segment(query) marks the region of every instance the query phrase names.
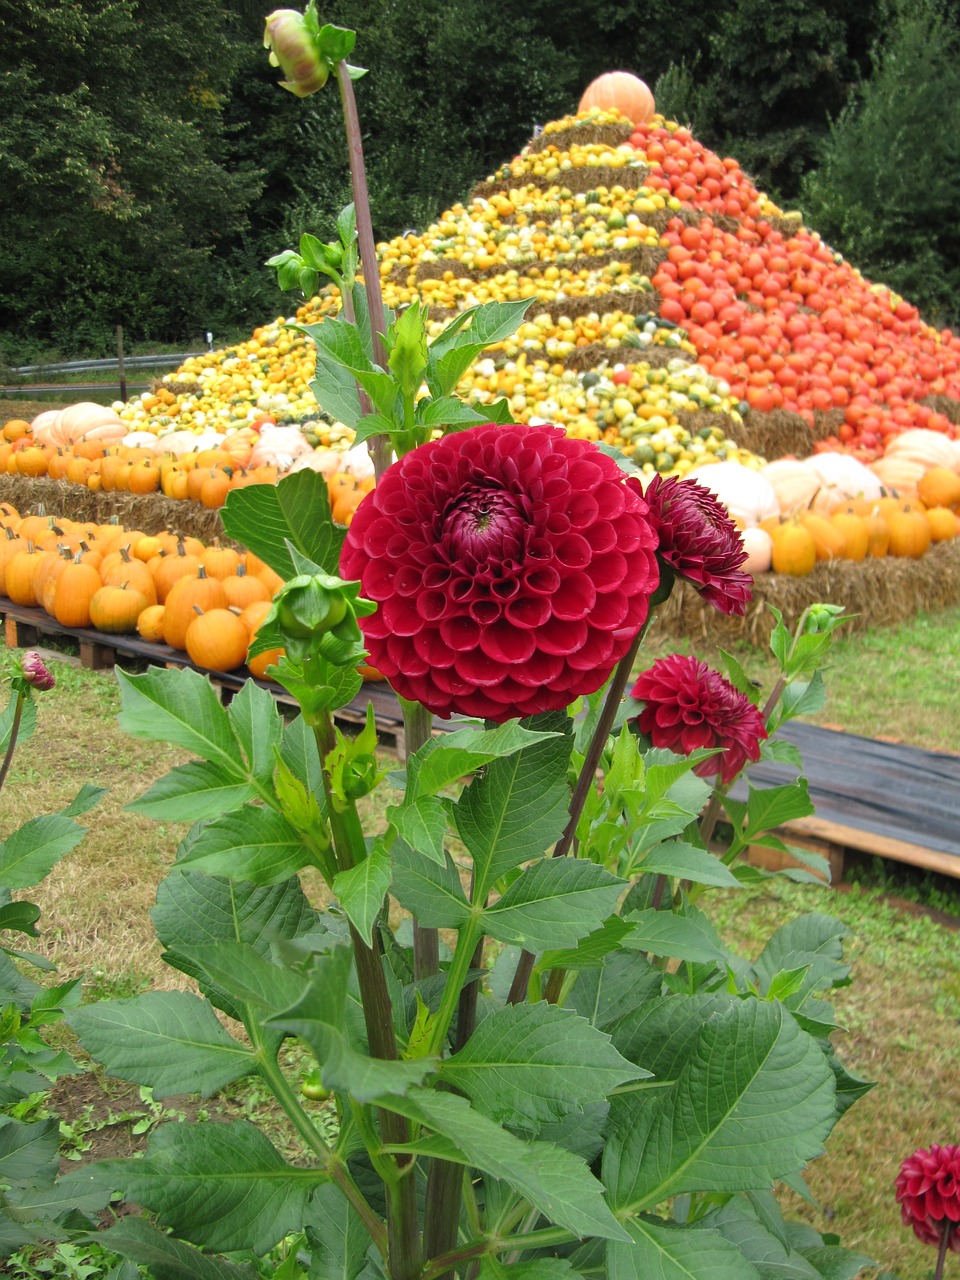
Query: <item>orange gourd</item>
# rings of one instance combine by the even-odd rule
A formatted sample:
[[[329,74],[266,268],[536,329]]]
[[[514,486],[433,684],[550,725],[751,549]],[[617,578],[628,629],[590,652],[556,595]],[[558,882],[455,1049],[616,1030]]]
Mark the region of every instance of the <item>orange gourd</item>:
[[[843,558],[858,562],[865,560],[869,549],[869,532],[863,519],[859,516],[843,512],[839,512],[830,517],[830,522],[840,533],[844,541]]]
[[[118,585],[105,585],[95,592],[89,603],[90,621],[96,629],[112,634],[130,634],[136,630],[139,617],[148,606],[147,598],[139,591],[124,584]]]
[[[191,659],[198,667],[216,671],[231,671],[245,663],[249,643],[247,629],[237,614],[226,608],[213,608],[205,611],[196,610],[197,615],[187,629],[185,637],[186,650]]]
[[[44,552],[31,543],[27,543],[25,547],[12,556],[6,565],[5,580],[5,589],[7,595],[13,603],[27,607],[36,607],[39,602],[36,591],[35,576]]]
[[[918,558],[926,552],[932,541],[931,529],[923,513],[912,507],[906,507],[902,511],[892,514],[887,521],[890,535],[889,555],[911,558]]]
[[[620,71],[613,71],[600,76],[590,84],[580,100],[577,112],[584,112],[592,108],[604,110],[616,109],[636,126],[646,123],[653,117],[655,110],[653,94],[645,83],[631,73]]]
[[[817,561],[829,560],[843,557],[845,550],[845,540],[843,535],[827,518],[809,511],[801,514],[799,520],[802,525],[813,536]]]
[[[817,558],[817,550],[813,535],[806,527],[797,520],[789,520],[779,525],[773,536],[772,557],[771,561],[774,572],[787,574],[793,576],[806,576],[812,572]]]
[[[98,569],[81,559],[82,553],[78,552],[76,557],[68,563],[58,575],[53,599],[55,619],[63,626],[74,628],[86,628],[90,626],[90,601],[103,584]]]
[[[960,507],[960,476],[953,470],[943,467],[933,467],[925,472],[918,482],[917,490],[919,499],[928,507],[940,507],[955,508]]]
[[[196,608],[206,611],[216,609],[226,609],[227,603],[223,587],[219,580],[208,576],[201,565],[194,576],[180,578],[172,587],[165,601],[164,632],[165,642],[173,648],[182,649],[186,648],[186,634],[196,615]]]
[[[138,616],[136,630],[144,640],[153,643],[163,643],[163,620],[166,606],[159,604],[147,606]]]
[[[957,536],[957,517],[950,508],[943,506],[928,508],[923,514],[930,527],[933,542],[947,541]]]

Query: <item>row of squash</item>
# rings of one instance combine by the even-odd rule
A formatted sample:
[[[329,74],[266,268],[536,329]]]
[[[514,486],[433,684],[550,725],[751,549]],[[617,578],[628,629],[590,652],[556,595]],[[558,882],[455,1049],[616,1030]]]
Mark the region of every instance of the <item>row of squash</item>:
[[[94,628],[107,634],[138,634],[145,640],[186,652],[195,666],[214,671],[230,671],[247,664],[253,674],[262,677],[277,657],[277,650],[247,660],[251,640],[271,607],[271,599],[283,580],[253,554],[166,533],[151,535],[114,524],[100,525],[55,518],[39,514],[22,516],[9,504],[0,504],[0,594],[16,605],[43,609],[61,625],[71,629]]]

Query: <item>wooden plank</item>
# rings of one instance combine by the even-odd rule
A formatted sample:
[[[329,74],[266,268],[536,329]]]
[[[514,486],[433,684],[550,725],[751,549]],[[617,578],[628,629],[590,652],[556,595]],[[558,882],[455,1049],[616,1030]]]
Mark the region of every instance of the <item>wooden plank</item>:
[[[783,839],[805,847],[816,847],[818,843],[826,842],[849,849],[905,863],[951,877],[960,878],[960,859],[957,855],[929,849],[921,845],[839,824],[815,815],[793,821],[779,831]]]

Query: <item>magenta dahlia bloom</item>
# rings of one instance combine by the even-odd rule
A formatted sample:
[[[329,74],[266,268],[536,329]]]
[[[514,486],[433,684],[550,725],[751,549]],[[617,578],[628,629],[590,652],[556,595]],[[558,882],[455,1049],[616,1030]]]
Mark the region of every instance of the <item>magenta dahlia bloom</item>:
[[[768,736],[761,715],[750,700],[721,675],[693,657],[673,655],[660,659],[639,677],[631,695],[646,704],[637,721],[639,731],[651,739],[653,745],[685,755],[703,748],[723,748],[721,752],[697,764],[693,771],[704,778],[718,773],[723,784],[731,782],[748,761],[758,761],[760,741]]]
[[[689,581],[707,602],[725,614],[743,615],[751,595],[753,578],[741,568],[747,557],[739,532],[725,508],[710,490],[691,479],[664,478],[656,474],[646,489],[644,496],[659,537],[658,558],[675,575]]]
[[[910,1226],[921,1241],[940,1246],[945,1230],[953,1232],[948,1246],[951,1251],[960,1253],[960,1145],[933,1145],[928,1149],[919,1149],[903,1162],[895,1181],[896,1195],[904,1224]]]
[[[420,446],[393,465],[359,506],[347,533],[340,564],[343,577],[360,580],[362,594],[379,605],[376,614],[360,621],[373,665],[388,678],[397,692],[445,718],[456,712],[499,721],[560,708],[600,687],[628,649],[647,616],[649,598],[657,587],[656,538],[642,497],[627,485],[617,465],[591,445],[551,426],[478,426]]]

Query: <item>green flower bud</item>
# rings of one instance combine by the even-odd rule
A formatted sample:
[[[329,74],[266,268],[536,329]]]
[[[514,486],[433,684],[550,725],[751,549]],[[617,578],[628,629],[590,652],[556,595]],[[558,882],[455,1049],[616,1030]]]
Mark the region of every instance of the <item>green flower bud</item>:
[[[329,75],[329,66],[321,57],[314,35],[308,26],[305,15],[289,8],[273,11],[266,20],[263,46],[270,50],[270,64],[281,68],[288,79],[280,82],[281,86],[299,97],[307,97],[323,88]]]

